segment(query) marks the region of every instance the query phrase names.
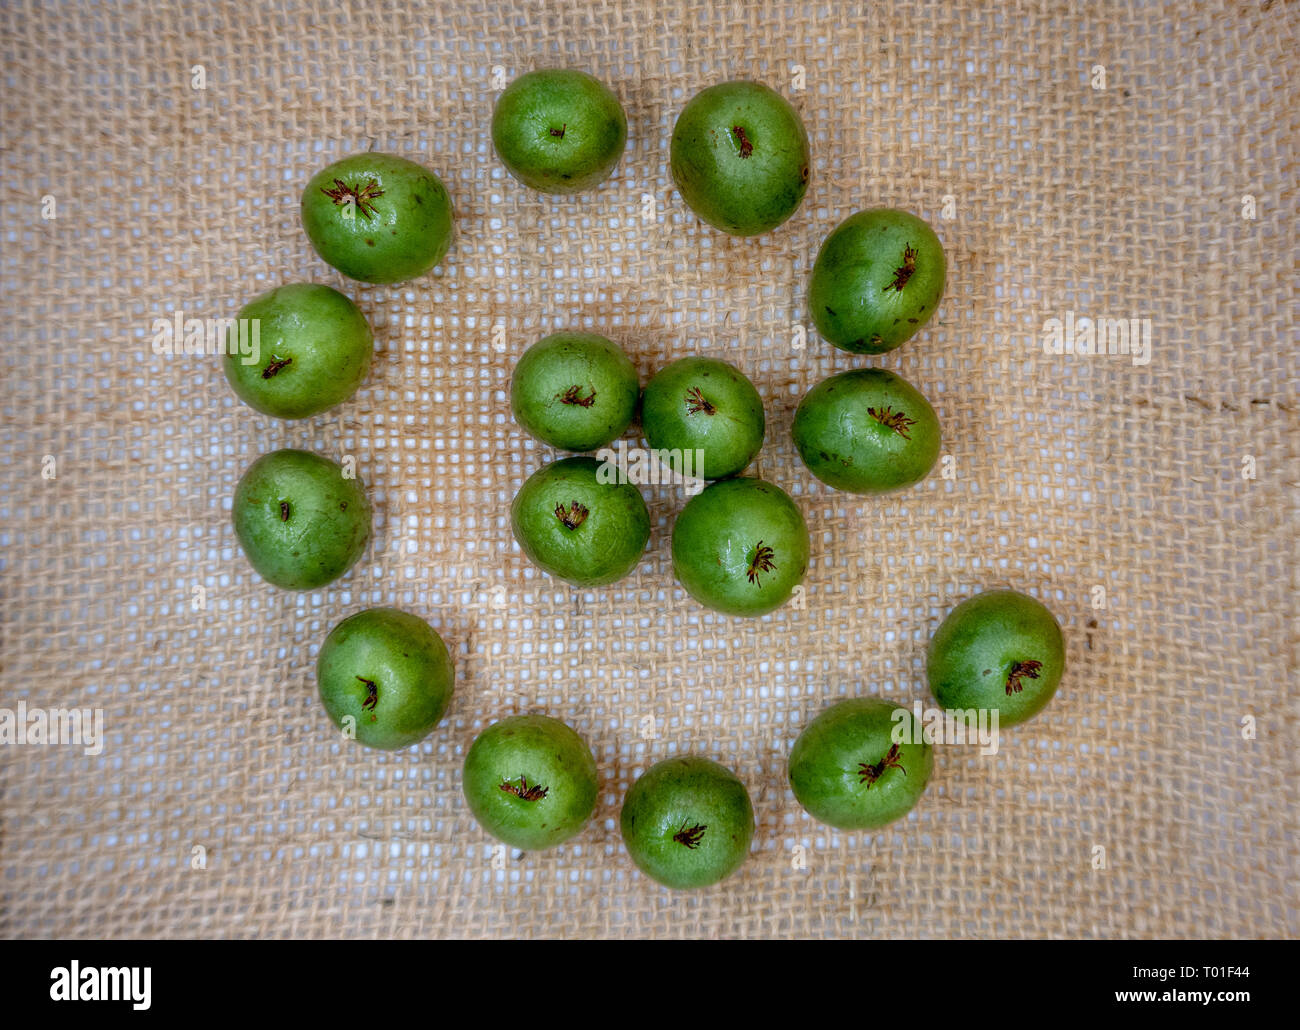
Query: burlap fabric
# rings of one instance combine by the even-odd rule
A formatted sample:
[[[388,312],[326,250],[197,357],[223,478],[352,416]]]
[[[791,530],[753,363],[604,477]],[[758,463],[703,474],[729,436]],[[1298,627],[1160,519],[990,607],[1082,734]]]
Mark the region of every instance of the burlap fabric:
[[[1255,3],[726,4],[703,0],[558,4],[450,3],[115,5],[11,3],[2,11],[3,211],[3,707],[102,709],[103,751],[25,741],[0,748],[0,929],[6,936],[1289,936],[1297,933],[1296,688],[1297,367],[1295,5]],[[533,570],[510,538],[508,504],[525,477],[555,455],[512,423],[507,390],[514,358],[535,339],[560,327],[590,327],[623,344],[645,378],[669,359],[699,352],[737,362],[765,396],[770,432],[754,471],[793,493],[812,527],[813,558],[801,604],[752,622],[707,613],[674,584],[668,546],[681,488],[647,486],[654,535],[636,574],[613,588],[576,592]],[[926,703],[925,644],[951,605],[993,585],[1030,591],[1061,617],[1070,667],[1055,703],[1032,723],[1003,732],[998,755],[941,745],[931,786],[909,818],[875,834],[834,832],[803,814],[786,785],[785,757],[800,728],[834,699],[863,694]],[[214,357],[153,353],[154,319],[229,317],[256,292],[299,279],[332,284],[356,299],[376,329],[376,363],[357,397],[331,414],[292,424],[257,415],[235,399]],[[768,237],[733,240],[699,223],[672,189],[666,154],[674,115],[698,88],[737,76],[767,80],[802,111],[814,148],[813,186],[796,217]],[[443,177],[456,204],[458,239],[436,275],[390,289],[345,281],[315,257],[298,223],[300,188],[326,162],[370,147],[418,159]],[[836,351],[812,332],[804,297],[817,244],[848,213],[880,203],[914,210],[935,224],[950,257],[949,287],[936,322],[893,355],[864,360]],[[270,588],[246,564],[229,525],[229,499],[241,471],[262,452],[289,444],[354,459],[377,509],[375,542],[351,576],[304,596]],[[422,614],[453,647],[460,679],[448,717],[419,748],[369,753],[335,734],[315,697],[314,658],[327,631],[343,616],[382,603]],[[916,488],[876,501],[830,491],[800,466],[789,438],[794,406],[827,374],[870,363],[898,370],[931,398],[944,424],[944,465]],[[593,745],[603,781],[596,819],[574,842],[548,854],[500,850],[466,811],[459,768],[474,734],[499,717],[531,710],[564,718]],[[722,887],[675,896],[637,873],[622,847],[616,820],[625,789],[650,762],[689,750],[730,764],[751,788],[759,823],[750,862]],[[626,105],[631,139],[613,179],[578,199],[545,199],[510,180],[490,149],[490,114],[498,85],[543,66],[582,66],[609,82]],[[1150,359],[1047,352],[1043,325],[1083,317],[1150,320]]]

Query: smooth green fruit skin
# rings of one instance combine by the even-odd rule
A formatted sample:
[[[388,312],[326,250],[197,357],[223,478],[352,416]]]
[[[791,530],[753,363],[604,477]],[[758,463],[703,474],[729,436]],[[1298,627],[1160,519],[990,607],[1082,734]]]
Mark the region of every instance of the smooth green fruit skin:
[[[672,533],[673,568],[678,580],[691,596],[707,607],[730,615],[761,616],[786,603],[806,572],[810,554],[810,542],[806,524],[795,502],[780,487],[749,477],[723,480],[710,485],[688,502],[679,515]],[[757,582],[749,582],[749,571],[760,543],[772,549],[775,569],[756,572]]]
[[[857,494],[880,494],[916,484],[931,471],[940,453],[941,435],[937,414],[921,393],[900,376],[881,368],[855,369],[828,378],[809,391],[796,410],[792,437],[803,462],[816,477],[836,489]],[[869,409],[883,414],[887,408],[891,415],[901,413],[916,421],[906,428],[906,437],[869,413]]]
[[[308,183],[302,195],[301,214],[304,230],[320,258],[349,278],[375,284],[399,283],[422,276],[435,267],[447,253],[453,238],[453,210],[447,191],[438,176],[420,164],[394,155],[367,153],[349,156],[319,171]],[[363,212],[360,205],[352,203],[353,217],[347,218],[347,205],[337,203],[322,191],[335,188],[335,178],[358,190],[373,180],[384,193],[372,201],[373,213]]]
[[[639,869],[661,885],[676,889],[702,888],[715,884],[734,874],[747,858],[756,825],[751,800],[743,782],[728,768],[703,757],[685,756],[659,762],[644,773],[628,790],[620,816],[620,830],[629,854]],[[673,838],[684,827],[705,826],[704,833],[694,849]]]
[[[815,819],[841,830],[876,829],[900,818],[913,808],[923,793],[933,770],[933,746],[924,741],[923,727],[908,710],[879,698],[857,698],[840,702],[821,712],[799,735],[788,759],[789,781],[797,800]],[[886,767],[873,783],[863,783],[860,764],[875,765],[885,758],[893,745],[896,726],[900,733],[898,761],[903,768]]]
[[[1010,589],[984,592],[955,606],[932,637],[928,648],[927,676],[932,694],[945,709],[982,709],[999,712],[999,725],[1003,727],[1023,722],[1038,713],[1053,698],[1065,670],[1065,645],[1060,625],[1050,610],[1033,598]],[[1038,679],[1021,676],[1021,692],[1006,693],[1007,681],[1017,662],[1041,661]]]
[[[290,283],[257,296],[239,311],[238,320],[258,323],[259,361],[248,365],[232,339],[228,341],[223,361],[225,376],[239,398],[259,412],[283,419],[301,419],[327,410],[352,397],[370,368],[374,338],[364,315],[348,297],[325,285]],[[238,327],[231,327],[229,334],[233,339]]]
[[[255,570],[271,584],[285,589],[306,590],[326,585],[346,573],[363,554],[371,532],[371,509],[359,479],[345,479],[341,465],[309,452],[285,448],[262,456],[252,463],[237,484],[232,505],[232,520],[240,545]],[[288,504],[288,517],[284,519],[281,504]]]
[[[731,235],[754,236],[774,229],[793,215],[807,191],[811,167],[808,137],[799,114],[784,97],[761,83],[735,80],[704,89],[688,102],[675,123],[670,149],[670,170],[683,200],[703,221]],[[753,151],[742,158],[743,146],[733,129],[739,125]]]
[[[667,465],[682,474],[681,451],[703,451],[701,466],[691,468],[692,475],[705,479],[722,479],[744,471],[761,449],[766,427],[763,401],[751,381],[733,365],[719,360],[700,357],[685,357],[664,367],[647,384],[642,401],[641,423],[649,448],[673,452]],[[701,398],[716,410],[711,414],[698,403]]]
[[[497,153],[511,175],[528,187],[549,194],[571,194],[593,188],[609,176],[623,154],[627,138],[627,120],[618,98],[603,83],[586,73],[568,68],[532,71],[514,80],[499,97],[492,118],[492,140]]]
[[[484,730],[471,745],[463,767],[463,791],[471,811],[482,827],[494,837],[521,850],[543,850],[560,844],[583,830],[593,814],[598,796],[597,765],[589,747],[577,733],[561,721],[543,715],[523,715],[503,719]],[[529,788],[539,785],[547,790],[542,798],[529,801],[501,788],[506,781],[518,787],[523,776]]]
[[[599,449],[622,435],[635,415],[640,390],[636,368],[621,348],[605,337],[592,333],[569,331],[547,336],[527,349],[516,364],[511,383],[511,406],[516,421],[530,434],[548,444],[566,450],[584,452]]]
[[[377,608],[359,612],[336,625],[328,635],[317,659],[318,693],[327,712],[338,728],[352,731],[358,743],[378,749],[395,750],[411,746],[427,736],[444,715],[454,690],[454,665],[445,643],[429,624],[417,616],[391,608]],[[376,684],[374,709],[364,707],[371,691],[365,680]]]
[[[609,585],[627,576],[638,565],[650,535],[650,516],[644,500],[634,483],[599,482],[598,475],[601,463],[590,457],[575,457],[558,460],[538,470],[522,485],[511,506],[512,533],[527,557],[542,570],[579,588]],[[575,503],[587,508],[589,514],[574,528],[569,528],[556,513],[557,505],[571,513]]]
[[[928,223],[907,211],[880,208],[857,212],[838,225],[821,245],[811,276],[808,303],[817,331],[836,347],[853,353],[878,354],[895,349],[916,334],[932,318],[946,287],[946,260],[942,245]],[[909,246],[916,251],[915,267],[900,290],[892,288]]]

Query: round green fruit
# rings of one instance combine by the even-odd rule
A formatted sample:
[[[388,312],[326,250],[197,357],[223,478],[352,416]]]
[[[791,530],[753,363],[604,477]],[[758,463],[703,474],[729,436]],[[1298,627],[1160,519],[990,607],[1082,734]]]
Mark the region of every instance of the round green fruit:
[[[999,726],[1015,725],[1034,716],[1050,701],[1057,689],[1065,669],[1065,645],[1060,625],[1049,609],[1033,598],[1013,590],[995,590],[979,594],[955,606],[930,640],[927,658],[927,676],[932,694],[945,709],[998,711]]]
[[[675,889],[701,888],[715,884],[734,874],[747,858],[755,828],[754,811],[745,785],[731,770],[707,758],[688,756],[658,762],[637,779],[626,795],[620,818],[621,833],[631,858],[640,870],[660,884]]]
[[[900,818],[913,808],[924,791],[933,769],[933,746],[925,741],[923,727],[907,709],[878,698],[856,698],[837,703],[819,714],[800,734],[789,756],[788,775],[796,799],[815,819],[841,830],[875,829]]]
[[[359,612],[336,625],[328,635],[317,659],[318,692],[329,716],[344,733],[366,746],[386,750],[402,749],[423,740],[440,721],[453,695],[454,667],[446,645],[429,624],[417,616],[391,608],[377,608]]]
[[[702,605],[729,615],[765,615],[785,604],[806,573],[810,550],[809,532],[797,505],[783,489],[763,480],[744,478],[716,481],[687,502],[672,529],[672,570],[682,587]]]
[[[914,484],[927,476],[939,456],[941,436],[937,415],[922,394],[900,376],[881,368],[853,369],[828,378],[809,391],[796,410],[792,435],[802,461],[816,477],[836,489],[858,494],[884,493]]]
[[[787,602],[806,572],[810,551],[809,533],[799,508],[784,490],[763,480],[744,478],[716,481],[686,503],[672,529],[672,570],[681,586],[702,605],[729,615],[766,615]]]
[[[471,745],[463,769],[463,793],[474,816],[484,829],[502,842],[523,850],[542,850],[561,844],[582,830],[593,815],[598,795],[597,764],[588,746],[578,734],[561,721],[542,715],[523,715],[503,719],[484,730]]]
[[[774,229],[793,215],[806,193],[810,176],[809,141],[799,114],[779,93],[757,82],[733,81],[706,88],[689,101],[676,121],[670,147],[670,170],[683,200],[703,221],[731,235],[754,236]]]
[[[599,449],[623,434],[635,415],[639,391],[638,373],[626,354],[610,340],[593,333],[569,331],[547,336],[527,349],[516,364],[511,383],[511,406],[516,421],[533,436],[560,449],[582,452]]]
[[[301,214],[304,230],[320,258],[351,279],[378,284],[400,283],[426,274],[444,258],[453,239],[453,212],[449,196],[439,177],[422,165],[398,156],[379,153],[362,153],[345,158],[321,170],[308,182],[301,199]]]
[[[570,194],[593,188],[608,177],[624,152],[627,136],[627,121],[619,100],[603,83],[585,72],[569,69],[548,69],[530,72],[514,80],[499,97],[492,118],[492,140],[497,153],[509,172],[526,186],[548,194]]]
[[[363,553],[371,532],[371,509],[360,481],[345,478],[341,465],[304,450],[282,449],[262,456],[251,464],[237,484],[232,505],[232,521],[241,547],[256,571],[269,582],[284,589],[307,590],[328,584],[348,571]]]
[[[328,286],[312,284],[288,284],[263,293],[244,306],[238,314],[239,324],[231,327],[222,366],[227,379],[239,398],[259,412],[283,419],[301,419],[327,410],[352,397],[367,373],[372,359],[373,337],[365,317],[350,299]],[[248,340],[256,341],[255,348],[246,344]]]
[[[629,574],[639,562],[650,536],[650,516],[644,500],[635,484],[615,482],[616,469],[588,457],[572,457],[553,462],[534,473],[518,491],[511,508],[512,531],[523,552],[540,569],[579,588],[612,584]]]
[[[781,488],[754,478],[733,478],[711,484],[687,503],[677,518],[672,535],[673,573],[689,594],[706,607],[732,615],[757,616],[769,613],[787,602],[807,570],[811,545],[805,522],[796,504]]]
[[[916,334],[933,316],[945,289],[946,259],[941,243],[927,222],[906,211],[881,208],[861,211],[844,220],[823,242],[815,262],[809,286],[809,307],[818,332],[836,347],[853,353],[878,354],[895,349]]]
[[[752,383],[734,365],[718,360],[701,357],[686,357],[661,369],[647,384],[642,401],[641,423],[649,447],[666,454],[668,466],[679,474],[704,479],[722,479],[743,471],[760,451],[766,430],[763,403]]]

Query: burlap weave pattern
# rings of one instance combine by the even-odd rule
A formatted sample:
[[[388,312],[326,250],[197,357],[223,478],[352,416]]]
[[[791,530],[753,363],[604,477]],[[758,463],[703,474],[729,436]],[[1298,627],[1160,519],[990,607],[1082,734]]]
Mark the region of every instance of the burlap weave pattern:
[[[1297,7],[1283,2],[726,4],[705,0],[616,0],[588,5],[377,2],[263,6],[221,1],[196,5],[8,3],[0,14],[3,349],[0,526],[0,706],[102,708],[104,751],[16,743],[0,749],[0,932],[7,936],[728,936],[1291,936],[1297,934],[1296,601],[1297,450],[1296,269]],[[614,588],[576,592],[532,569],[511,540],[507,508],[518,485],[553,454],[513,424],[506,394],[514,358],[536,338],[562,327],[589,327],[621,343],[646,378],[669,359],[701,352],[738,363],[764,394],[770,431],[754,471],[794,494],[812,528],[813,558],[802,603],[753,622],[709,614],[674,584],[668,545],[681,490],[647,485],[654,534],[638,571]],[[802,726],[834,699],[866,693],[926,704],[925,643],[951,605],[993,585],[1030,591],[1055,610],[1067,634],[1069,671],[1050,709],[1003,735],[998,755],[940,745],[933,782],[910,817],[875,834],[834,832],[803,814],[785,783],[785,756]],[[154,319],[231,316],[254,294],[287,280],[330,283],[357,300],[376,330],[376,363],[353,401],[301,424],[260,417],[235,399],[215,357],[153,354]],[[811,192],[793,220],[764,238],[733,240],[699,223],[672,189],[666,151],[675,113],[703,85],[740,76],[768,81],[803,113],[815,153]],[[804,297],[817,244],[848,213],[879,204],[911,208],[934,224],[949,254],[949,285],[936,322],[892,355],[864,360],[836,351],[812,332]],[[434,275],[394,288],[348,282],[315,257],[298,223],[300,188],[324,163],[370,147],[422,161],[446,182],[458,214],[455,246]],[[251,572],[229,526],[229,496],[248,462],[281,445],[354,458],[376,508],[376,539],[348,578],[304,596],[275,590]],[[445,636],[458,662],[457,692],[447,718],[419,748],[371,753],[338,738],[315,698],[314,656],[332,624],[380,603],[418,612]],[[871,363],[897,370],[929,396],[943,423],[945,465],[916,488],[878,500],[832,492],[801,467],[789,438],[797,400],[826,374]],[[591,743],[603,778],[597,817],[580,837],[548,854],[499,852],[460,798],[460,765],[473,735],[498,717],[528,710],[564,718]],[[759,823],[750,862],[720,888],[674,896],[634,870],[616,829],[622,794],[648,763],[689,750],[725,762],[749,785]],[[494,79],[545,66],[582,66],[612,85],[629,114],[628,152],[607,184],[576,199],[541,198],[508,178],[490,147]],[[1045,352],[1041,327],[1067,315],[1151,320],[1151,360]]]

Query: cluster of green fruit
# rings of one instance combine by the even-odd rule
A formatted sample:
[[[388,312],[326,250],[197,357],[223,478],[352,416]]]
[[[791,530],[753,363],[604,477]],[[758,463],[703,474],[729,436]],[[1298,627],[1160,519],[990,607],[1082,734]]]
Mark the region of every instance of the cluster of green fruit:
[[[762,447],[766,424],[762,401],[752,383],[730,363],[699,356],[681,359],[660,370],[641,392],[633,363],[612,341],[592,333],[564,332],[540,340],[521,357],[511,382],[511,404],[517,422],[537,438],[560,449],[589,454],[623,435],[638,412],[649,450],[675,473],[715,481],[686,505],[673,526],[673,573],[689,594],[708,607],[731,615],[762,616],[787,603],[806,572],[810,548],[807,528],[795,501],[775,484],[740,476]],[[778,93],[756,82],[730,82],[704,89],[685,106],[674,127],[669,160],[682,199],[706,222],[733,235],[752,235],[776,228],[795,213],[808,187],[811,167],[807,135],[796,111]],[[814,321],[827,340],[855,353],[882,353],[903,344],[933,315],[945,286],[946,262],[941,244],[926,222],[904,211],[877,209],[857,213],[839,226],[821,246],[808,292]],[[819,479],[839,489],[868,495],[898,489],[924,479],[939,456],[938,416],[923,396],[900,376],[882,369],[858,369],[828,378],[808,393],[795,414],[793,436],[802,461]],[[648,511],[636,485],[609,475],[608,462],[572,456],[540,469],[523,485],[512,506],[512,531],[525,554],[544,571],[579,587],[607,585],[632,572],[651,535]],[[538,190],[570,192],[596,184],[615,166],[627,135],[622,110],[611,91],[581,72],[565,71],[527,74],[505,90],[494,115],[493,142],[511,174]]]
[[[547,573],[581,587],[612,584],[636,567],[650,536],[649,512],[639,490],[589,454],[620,438],[638,414],[650,450],[676,473],[713,482],[685,505],[673,528],[674,574],[692,597],[724,613],[758,617],[786,603],[806,572],[810,537],[795,501],[773,484],[741,476],[762,447],[767,420],[754,384],[731,364],[697,355],[669,364],[641,390],[635,367],[618,345],[593,333],[566,332],[546,337],[522,354],[511,382],[511,406],[518,424],[546,443],[580,454],[550,463],[528,478],[511,504],[512,531],[527,557]],[[737,236],[764,233],[788,220],[802,200],[811,175],[808,141],[798,114],[780,95],[755,82],[732,82],[706,89],[689,102],[673,129],[671,170],[684,201],[707,223]],[[454,213],[439,177],[404,158],[371,153],[348,157],[313,176],[302,194],[302,224],[318,255],[349,278],[394,284],[426,273],[444,257],[451,243]],[[947,274],[943,249],[928,224],[906,212],[878,209],[854,214],[831,233],[818,253],[808,294],[813,322],[828,341],[854,353],[882,353],[903,344],[934,314]],[[349,617],[331,629],[318,655],[317,678],[323,707],[347,736],[369,747],[398,750],[423,740],[441,720],[454,690],[454,666],[443,640],[422,618],[393,609],[376,607]],[[252,566],[269,582],[286,589],[315,589],[345,574],[362,555],[371,531],[370,505],[360,483],[331,460],[291,448],[262,456],[249,467],[236,488],[232,514],[237,537]],[[788,775],[797,800],[816,818],[841,829],[878,828],[907,813],[924,791],[933,766],[932,743],[908,712],[880,699],[858,698],[835,705],[808,724],[790,754]],[[239,313],[259,326],[262,351],[252,363],[228,346],[224,372],[238,396],[258,411],[288,420],[309,417],[350,398],[370,367],[372,332],[352,300],[325,286],[293,283],[261,295]],[[810,391],[795,412],[793,439],[806,467],[832,487],[865,495],[899,489],[925,478],[938,456],[940,433],[934,409],[908,382],[884,369],[860,369],[833,376]],[[462,788],[473,815],[496,838],[525,850],[554,847],[579,832],[595,812],[597,766],[588,746],[570,727],[545,715],[524,715],[497,721],[477,736],[465,758]],[[655,764],[631,786],[622,806],[621,831],[631,857],[646,874],[672,888],[718,883],[744,863],[756,824],[748,792],[732,771],[706,758],[687,755]],[[932,691],[945,708],[996,708],[1004,725],[1029,718],[1051,699],[1065,666],[1060,628],[1046,607],[1021,594],[994,590],[957,606],[931,641],[927,671]],[[557,69],[521,76],[500,96],[492,121],[493,145],[510,174],[539,191],[573,194],[606,179],[627,143],[626,119],[614,93],[586,73]]]

